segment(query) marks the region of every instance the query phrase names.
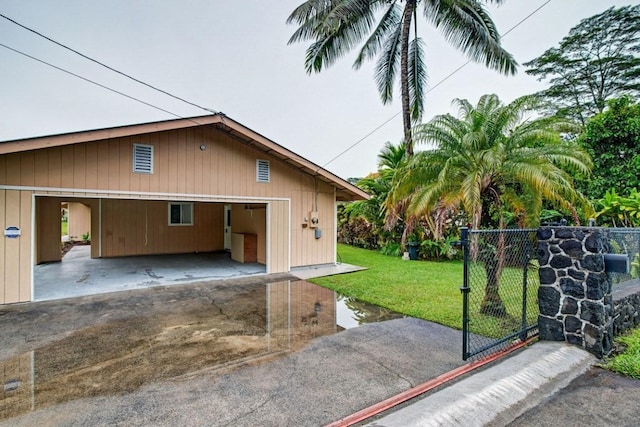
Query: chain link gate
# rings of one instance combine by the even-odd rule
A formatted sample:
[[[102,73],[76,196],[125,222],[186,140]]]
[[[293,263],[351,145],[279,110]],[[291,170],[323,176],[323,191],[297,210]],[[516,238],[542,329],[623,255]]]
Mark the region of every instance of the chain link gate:
[[[537,229],[473,230],[463,227],[461,231],[461,243],[464,252],[463,285],[461,289],[463,296],[463,361],[473,357],[482,358],[505,349],[517,342],[523,341],[538,334],[537,324],[539,311],[537,297],[539,284],[538,263],[536,258],[537,242]]]

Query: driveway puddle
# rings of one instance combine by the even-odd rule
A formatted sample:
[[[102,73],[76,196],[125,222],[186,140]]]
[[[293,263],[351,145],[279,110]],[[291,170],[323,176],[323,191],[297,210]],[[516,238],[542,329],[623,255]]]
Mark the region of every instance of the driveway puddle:
[[[284,281],[260,285],[210,288],[201,287],[181,295],[176,291],[155,292],[144,301],[132,296],[116,301],[92,301],[74,304],[73,322],[81,327],[71,327],[58,338],[20,355],[0,361],[0,421],[29,411],[81,398],[127,393],[154,381],[170,379],[203,369],[230,369],[261,358],[299,349],[314,338],[328,335],[362,324],[402,317],[396,313],[354,300],[344,298],[332,291],[304,281]],[[47,316],[47,322],[64,322],[69,310],[53,310]],[[37,326],[16,324],[16,328]]]

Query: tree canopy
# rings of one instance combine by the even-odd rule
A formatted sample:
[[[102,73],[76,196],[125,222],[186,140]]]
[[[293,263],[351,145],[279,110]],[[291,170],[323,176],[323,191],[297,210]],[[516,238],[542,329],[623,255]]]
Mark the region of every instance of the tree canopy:
[[[452,45],[465,53],[473,60],[505,74],[515,74],[516,63],[512,56],[501,47],[499,33],[482,3],[501,3],[505,0],[307,0],[295,9],[288,18],[287,22],[299,26],[288,42],[312,41],[306,52],[305,66],[308,73],[320,71],[342,57],[363,42],[353,66],[357,69],[366,61],[377,57],[375,80],[383,103],[391,103],[399,70],[405,147],[407,156],[413,155],[412,125],[420,121],[424,108],[427,74],[424,58],[424,43],[418,35],[418,9],[421,4],[423,18],[437,28]]]
[[[439,209],[463,207],[474,230],[483,226],[504,226],[503,216],[508,207],[518,217],[521,226],[535,226],[539,220],[544,201],[575,212],[575,206],[582,206],[591,213],[589,202],[575,189],[572,173],[588,173],[591,166],[589,155],[574,142],[561,140],[559,132],[571,129],[571,124],[558,118],[526,118],[527,113],[535,106],[533,97],[522,97],[505,106],[496,95],[484,95],[474,107],[469,101],[458,99],[454,101],[459,107],[459,118],[448,114],[434,117],[430,122],[416,127],[416,141],[433,144],[436,148],[417,153],[395,178],[392,192],[386,204],[391,209],[399,200],[409,199],[407,214],[412,215],[427,215]]]
[[[626,94],[635,96],[640,94],[640,5],[616,8],[612,7],[602,13],[583,20],[564,37],[558,47],[550,48],[539,57],[525,63],[526,73],[535,76],[541,81],[548,80],[550,87],[538,94],[548,102],[548,110],[562,116],[574,118],[585,126],[587,118],[603,111],[609,99]]]
[[[580,181],[579,186],[582,192],[590,198],[596,200],[604,197],[607,191],[613,189],[619,194],[626,195],[634,188],[640,190],[640,104],[634,103],[630,97],[621,97],[609,101],[607,110],[589,119],[584,133],[578,138],[578,142],[589,152],[593,160],[594,168],[590,179],[586,178]]]

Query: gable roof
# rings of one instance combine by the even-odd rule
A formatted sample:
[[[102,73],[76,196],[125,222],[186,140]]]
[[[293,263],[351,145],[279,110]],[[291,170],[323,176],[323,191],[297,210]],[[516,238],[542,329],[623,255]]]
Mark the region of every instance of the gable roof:
[[[361,189],[310,161],[252,130],[221,113],[210,115],[194,117],[100,129],[0,142],[0,154],[5,154],[81,143],[172,130],[212,125],[238,142],[248,145],[286,163],[291,166],[334,186],[336,190],[336,197],[338,201],[369,200],[369,195]]]

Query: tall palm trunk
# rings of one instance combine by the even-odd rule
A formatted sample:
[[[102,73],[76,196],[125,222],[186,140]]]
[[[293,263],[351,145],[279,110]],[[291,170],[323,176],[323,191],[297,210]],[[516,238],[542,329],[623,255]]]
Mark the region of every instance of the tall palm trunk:
[[[416,5],[416,0],[407,0],[403,15],[401,38],[401,51],[400,70],[401,92],[401,97],[403,124],[405,144],[405,150],[407,158],[413,156],[413,144],[411,126],[410,96],[409,92],[408,69],[409,35]]]
[[[506,307],[499,293],[500,281],[504,267],[506,253],[505,236],[504,232],[505,228],[504,217],[500,214],[500,225],[495,250],[489,250],[489,247],[485,248],[483,259],[487,280],[485,288],[485,294],[480,309],[480,313],[496,317],[503,317],[507,316],[507,312]]]

